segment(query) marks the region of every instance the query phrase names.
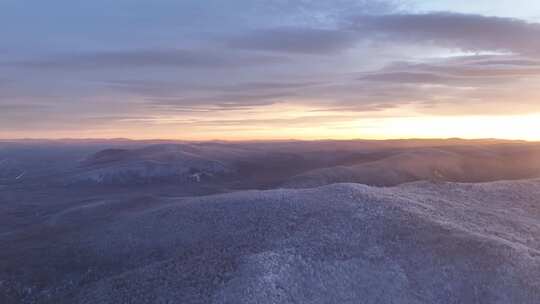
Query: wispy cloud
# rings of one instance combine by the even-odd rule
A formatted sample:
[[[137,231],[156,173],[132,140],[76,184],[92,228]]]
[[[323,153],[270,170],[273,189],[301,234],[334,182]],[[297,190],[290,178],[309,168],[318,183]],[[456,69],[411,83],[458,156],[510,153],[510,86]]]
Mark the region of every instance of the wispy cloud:
[[[359,80],[377,82],[423,84],[434,84],[464,86],[473,86],[481,84],[498,84],[512,82],[525,78],[540,77],[540,64],[534,60],[525,59],[510,55],[508,56],[465,56],[420,63],[416,62],[399,62],[391,64],[380,70],[366,73],[359,78]]]
[[[511,18],[483,16],[479,15],[443,12],[439,13],[415,14],[398,14],[375,16],[360,16],[353,19],[348,28],[357,31],[362,34],[362,39],[385,41],[392,43],[419,43],[430,44],[442,47],[459,49],[467,51],[503,51],[536,56],[540,55],[540,40],[536,38],[540,36],[540,24],[527,22],[522,20]]]
[[[265,29],[253,31],[243,36],[234,38],[228,42],[228,46],[235,48],[295,53],[312,54],[331,54],[353,47],[357,40],[354,33],[342,30],[290,27],[286,28]]]
[[[170,68],[200,68],[204,69],[223,68],[239,68],[250,66],[265,64],[274,64],[286,62],[286,58],[277,56],[257,54],[247,54],[227,52],[219,52],[204,50],[193,50],[177,49],[163,50],[141,49],[139,50],[109,51],[104,51],[89,53],[60,55],[42,59],[26,60],[9,63],[5,62],[1,65],[21,68],[54,69],[107,69],[153,67]]]

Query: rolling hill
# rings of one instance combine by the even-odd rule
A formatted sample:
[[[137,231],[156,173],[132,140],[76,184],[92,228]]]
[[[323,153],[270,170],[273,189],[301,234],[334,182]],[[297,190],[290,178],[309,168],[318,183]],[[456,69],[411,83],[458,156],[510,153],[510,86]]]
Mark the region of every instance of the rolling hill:
[[[537,303],[540,298],[540,285],[537,279],[540,275],[540,180],[468,184],[420,182],[389,188],[378,188],[355,184],[340,184],[305,190],[246,191],[196,198],[163,198],[152,195],[113,200],[98,199],[51,216],[49,221],[39,226],[0,237],[5,248],[0,254],[0,285],[3,303],[262,303],[473,303]]]

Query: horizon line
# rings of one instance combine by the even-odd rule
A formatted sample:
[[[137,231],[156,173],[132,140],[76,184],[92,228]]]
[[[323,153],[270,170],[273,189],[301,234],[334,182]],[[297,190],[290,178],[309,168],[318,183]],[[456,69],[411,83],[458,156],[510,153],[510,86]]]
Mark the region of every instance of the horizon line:
[[[484,137],[474,138],[452,137],[419,137],[387,138],[376,139],[374,138],[355,138],[343,139],[331,138],[309,139],[288,138],[260,139],[200,139],[162,138],[140,138],[118,137],[84,137],[42,138],[25,137],[21,138],[0,138],[0,142],[15,141],[99,141],[131,141],[135,142],[152,141],[194,142],[286,142],[291,141],[306,142],[329,141],[376,141],[380,142],[385,141],[454,141],[491,141],[514,142],[538,143],[540,140],[515,139],[509,138]]]

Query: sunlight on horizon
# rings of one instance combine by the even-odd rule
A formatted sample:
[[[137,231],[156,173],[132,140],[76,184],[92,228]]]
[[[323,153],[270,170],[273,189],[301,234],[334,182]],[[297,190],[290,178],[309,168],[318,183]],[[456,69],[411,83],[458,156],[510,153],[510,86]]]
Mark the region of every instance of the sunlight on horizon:
[[[528,115],[496,116],[458,116],[418,117],[377,119],[372,122],[374,126],[365,128],[360,127],[360,134],[365,133],[370,138],[379,138],[383,139],[394,138],[452,138],[454,137],[468,139],[495,138],[500,139],[523,140],[535,141],[540,140],[540,114],[532,114]]]
[[[241,127],[237,125],[239,121],[223,119],[221,128],[217,130],[211,125],[204,128],[200,126],[193,127],[177,126],[173,123],[167,123],[159,122],[147,128],[141,128],[135,131],[129,127],[113,127],[96,130],[76,131],[55,131],[43,133],[38,136],[22,133],[10,138],[0,131],[0,136],[8,139],[27,138],[57,139],[62,138],[127,138],[136,140],[145,139],[202,140],[280,140],[288,139],[309,140],[334,139],[338,140],[359,139],[379,140],[408,138],[429,139],[461,138],[466,139],[494,139],[540,141],[540,113],[536,114],[499,116],[422,116],[365,118],[340,122],[335,121],[330,123],[322,121],[318,123],[311,122],[298,126],[274,123],[270,121],[266,124],[254,126],[247,124]]]

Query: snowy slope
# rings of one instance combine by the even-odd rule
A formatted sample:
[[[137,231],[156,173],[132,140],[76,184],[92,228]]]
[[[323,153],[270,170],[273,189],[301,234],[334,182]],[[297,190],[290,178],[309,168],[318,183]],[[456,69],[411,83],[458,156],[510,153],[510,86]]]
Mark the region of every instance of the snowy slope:
[[[220,159],[211,151],[205,151],[190,145],[174,145],[153,145],[142,148],[129,150],[125,149],[107,149],[92,155],[82,162],[82,168],[78,174],[71,178],[70,183],[80,183],[91,182],[101,184],[141,184],[162,181],[171,181],[179,183],[190,182],[199,182],[204,178],[213,178],[232,173],[233,169]]]
[[[323,168],[306,172],[292,177],[285,181],[282,185],[288,188],[305,188],[321,186],[336,183],[350,182],[381,186],[393,186],[409,182],[425,180],[436,181],[479,182],[540,177],[540,150],[534,149],[525,150],[515,149],[510,150],[490,147],[474,147],[458,148],[426,148],[401,151],[374,161]]]
[[[128,303],[487,303],[539,303],[540,296],[540,180],[470,184],[420,182],[391,188],[377,188],[356,184],[340,184],[305,190],[246,191],[198,198],[162,198],[151,196],[112,201],[99,201],[52,216],[52,220],[38,228],[2,237],[1,242],[6,245],[0,254],[1,293],[7,299],[2,303]]]

